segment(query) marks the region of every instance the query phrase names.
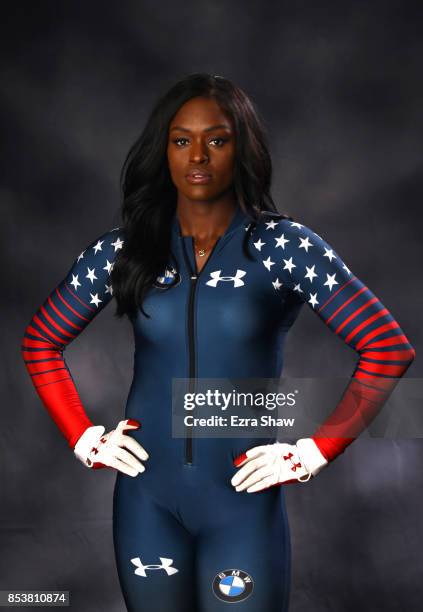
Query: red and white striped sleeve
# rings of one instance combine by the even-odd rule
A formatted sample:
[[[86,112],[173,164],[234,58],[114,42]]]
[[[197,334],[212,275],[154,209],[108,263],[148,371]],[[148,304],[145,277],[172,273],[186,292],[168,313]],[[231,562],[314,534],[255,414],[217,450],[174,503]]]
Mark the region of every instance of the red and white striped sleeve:
[[[103,234],[89,245],[76,259],[65,278],[58,284],[35,313],[26,327],[21,346],[21,354],[35,390],[52,418],[65,437],[70,447],[74,448],[76,443],[85,430],[93,425],[84,408],[71,373],[63,356],[64,350],[111,300],[113,293],[109,277],[116,256],[123,243],[121,229],[116,228]]]

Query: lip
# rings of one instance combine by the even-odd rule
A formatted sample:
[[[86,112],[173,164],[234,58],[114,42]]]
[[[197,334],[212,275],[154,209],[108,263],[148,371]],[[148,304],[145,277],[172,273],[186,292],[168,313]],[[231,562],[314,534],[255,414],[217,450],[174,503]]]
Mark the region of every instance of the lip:
[[[211,174],[203,170],[192,169],[186,176],[187,181],[193,184],[204,184],[210,182],[212,178]]]

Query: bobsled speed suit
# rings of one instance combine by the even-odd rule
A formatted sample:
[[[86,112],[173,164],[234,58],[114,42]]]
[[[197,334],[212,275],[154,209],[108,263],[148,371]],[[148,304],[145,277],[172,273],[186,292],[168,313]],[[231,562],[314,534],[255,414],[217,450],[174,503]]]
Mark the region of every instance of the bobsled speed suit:
[[[244,612],[286,612],[290,587],[290,541],[283,486],[274,486],[257,493],[236,492],[230,481],[236,470],[233,459],[249,448],[275,440],[172,437],[172,378],[278,378],[282,374],[284,342],[304,303],[334,332],[359,354],[358,362],[345,394],[313,438],[325,458],[331,462],[353,440],[353,436],[325,437],[325,427],[349,406],[353,394],[358,415],[356,434],[384,403],[388,389],[401,377],[413,359],[414,351],[397,322],[368,288],[350,271],[330,245],[305,225],[270,212],[251,225],[251,219],[238,207],[224,235],[219,238],[202,270],[196,274],[193,237],[182,236],[177,214],[173,215],[171,249],[174,259],[145,298],[144,307],[151,319],[139,312],[133,323],[135,346],[133,379],[127,400],[125,417],[140,420],[142,428],[129,432],[150,454],[143,473],[134,478],[117,471],[113,508],[114,545],[119,578],[127,609],[139,612],[220,612],[233,602]],[[28,324],[23,340],[23,358],[40,398],[72,448],[92,421],[88,418],[62,354],[65,348],[112,299],[113,291],[108,275],[125,238],[121,228],[114,228],[93,241],[79,256],[62,282],[56,287]],[[247,231],[248,248],[254,259],[246,258],[242,246]],[[226,593],[224,600],[216,595],[216,585],[219,593]],[[227,569],[240,571],[226,576]],[[170,277],[174,286],[165,288]],[[124,416],[116,412],[116,422]]]

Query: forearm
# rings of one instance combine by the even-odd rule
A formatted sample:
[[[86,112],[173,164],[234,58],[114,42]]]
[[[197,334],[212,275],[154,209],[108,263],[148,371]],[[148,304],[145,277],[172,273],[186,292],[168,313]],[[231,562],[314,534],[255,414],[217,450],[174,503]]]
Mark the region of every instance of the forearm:
[[[367,428],[383,407],[396,386],[411,364],[414,358],[414,350],[407,341],[407,348],[383,352],[383,364],[379,356],[379,360],[367,361],[366,356],[370,354],[368,350],[362,353],[353,376],[336,408],[317,430],[312,437],[321,452],[328,461],[332,461],[341,453]],[[405,336],[401,335],[402,340],[395,339],[395,342],[406,341]]]

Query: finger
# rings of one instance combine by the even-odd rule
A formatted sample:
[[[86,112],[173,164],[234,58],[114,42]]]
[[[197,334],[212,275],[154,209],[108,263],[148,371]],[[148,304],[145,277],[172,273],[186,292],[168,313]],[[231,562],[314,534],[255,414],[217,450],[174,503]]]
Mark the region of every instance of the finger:
[[[252,460],[244,465],[243,467],[239,469],[237,473],[233,476],[231,480],[231,484],[236,487],[240,484],[247,478],[259,467],[262,467],[257,465],[257,458],[256,460]]]
[[[116,428],[120,433],[125,430],[128,429],[137,429],[141,427],[141,423],[134,419],[125,419],[121,421],[120,421],[117,426]]]
[[[269,466],[267,465],[260,468],[255,471],[246,479],[239,485],[235,487],[237,492],[245,490],[249,487],[255,484],[265,477],[270,476],[274,470]]]
[[[121,472],[122,472],[130,476],[135,477],[137,476],[139,472],[125,463],[121,461],[117,458],[111,458],[110,463],[111,467],[113,467]]]
[[[259,458],[253,459],[244,465],[238,471],[231,479],[231,485],[235,486],[239,485],[246,478],[259,467],[263,466],[266,462],[266,458],[264,456],[260,456]]]
[[[250,449],[246,451],[246,454],[249,459],[257,457],[266,453],[267,451],[267,447],[262,445],[261,446],[257,446]]]
[[[149,459],[149,456],[147,452],[135,439],[130,436],[122,434],[121,437],[123,443],[118,446],[124,446],[127,448],[142,460],[145,461]]]
[[[248,458],[246,454],[247,453],[242,453],[242,454],[238,456],[234,459],[233,463],[235,467],[239,467],[243,465],[247,460],[248,462]]]
[[[248,450],[235,458],[234,463],[235,467],[239,467],[243,465],[247,462],[259,455],[264,453],[265,446],[258,446]]]
[[[130,453],[124,449],[119,447],[115,447],[113,451],[113,455],[129,465],[140,472],[145,471],[145,467]]]
[[[263,490],[268,488],[276,484],[274,476],[271,475],[264,478],[255,484],[251,486],[247,489],[247,493],[251,493]]]

